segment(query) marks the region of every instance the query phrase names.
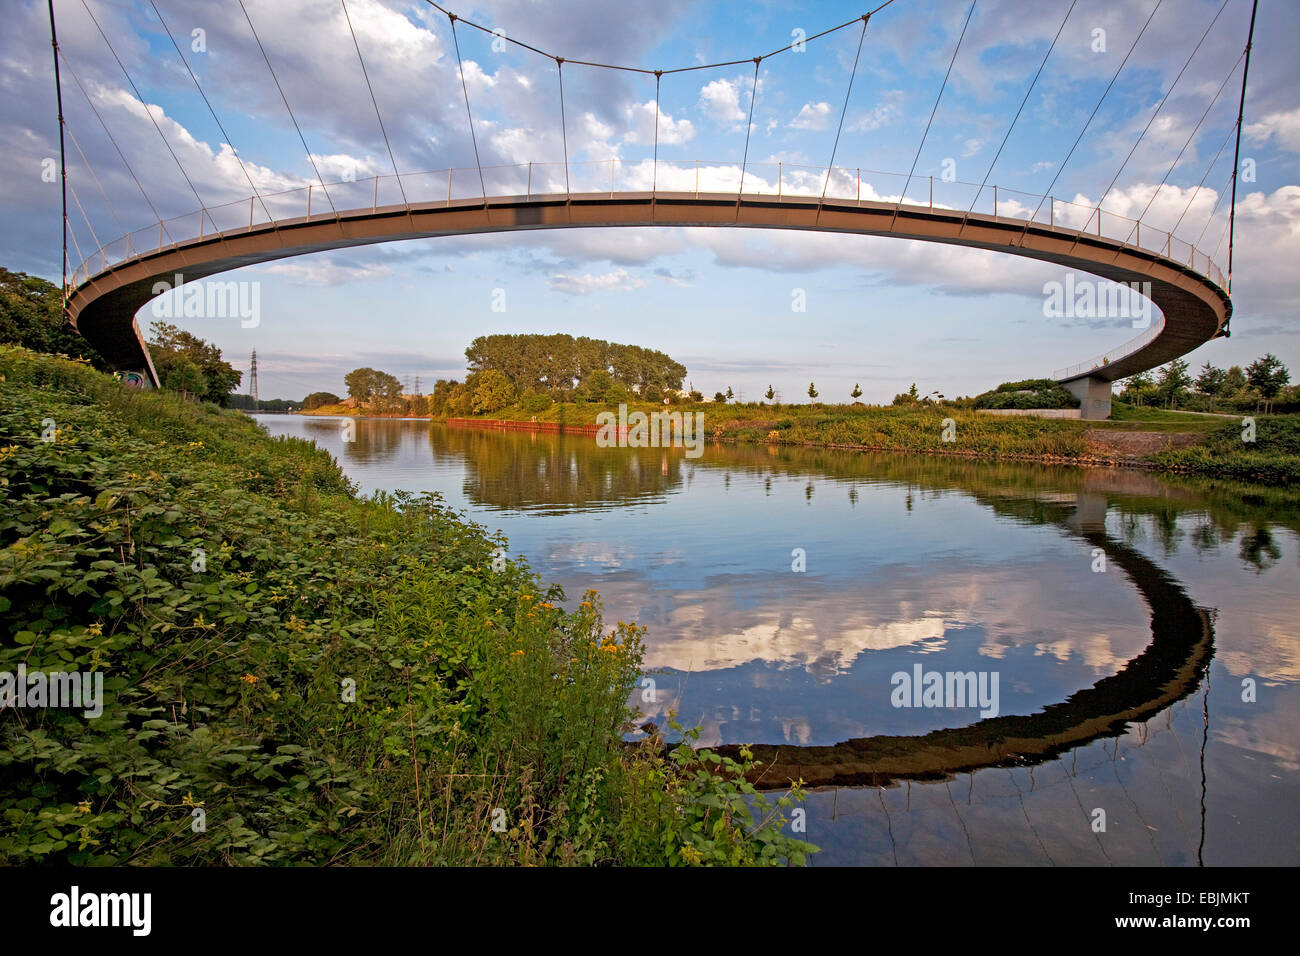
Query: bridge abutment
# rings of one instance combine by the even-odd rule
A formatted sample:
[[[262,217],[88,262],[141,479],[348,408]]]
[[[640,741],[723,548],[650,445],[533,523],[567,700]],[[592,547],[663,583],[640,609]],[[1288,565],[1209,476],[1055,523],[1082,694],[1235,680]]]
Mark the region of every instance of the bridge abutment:
[[[1109,418],[1111,411],[1111,381],[1089,376],[1062,383],[1080,402],[1081,418],[1087,420],[1103,420]]]

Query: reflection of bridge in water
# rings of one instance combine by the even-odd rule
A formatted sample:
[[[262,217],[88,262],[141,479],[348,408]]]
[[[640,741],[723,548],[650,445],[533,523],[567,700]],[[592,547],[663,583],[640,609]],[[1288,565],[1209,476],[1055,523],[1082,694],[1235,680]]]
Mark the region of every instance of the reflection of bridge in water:
[[[1141,594],[1150,611],[1151,640],[1146,649],[1116,673],[1035,714],[992,717],[964,727],[937,730],[921,736],[881,736],[851,739],[831,746],[753,745],[751,749],[764,766],[754,777],[760,785],[775,788],[799,778],[808,786],[886,786],[901,780],[940,780],[985,767],[1015,767],[1043,763],[1100,738],[1120,735],[1128,723],[1145,721],[1196,690],[1213,654],[1213,613],[1195,605],[1175,579],[1133,548],[1113,539],[1104,529],[1105,498],[1082,494],[1076,509],[1027,498],[975,495],[976,499],[1003,514],[1019,515],[1034,523],[1051,523],[1091,547],[1103,550],[1109,563],[1121,570]],[[712,748],[734,758],[740,747],[729,745]]]

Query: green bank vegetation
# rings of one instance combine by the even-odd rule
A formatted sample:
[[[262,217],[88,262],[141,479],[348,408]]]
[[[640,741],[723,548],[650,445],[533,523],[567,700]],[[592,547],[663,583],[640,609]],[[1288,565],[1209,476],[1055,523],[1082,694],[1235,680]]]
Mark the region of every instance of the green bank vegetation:
[[[670,406],[633,401],[627,404],[629,412],[703,412],[706,437],[718,441],[829,446],[906,453],[918,452],[991,459],[1024,459],[1063,463],[1124,462],[1156,469],[1268,484],[1300,484],[1300,417],[1288,415],[1257,416],[1253,443],[1243,441],[1243,420],[1115,404],[1116,420],[1105,422],[1047,418],[989,416],[962,405],[971,399],[956,403],[918,402],[888,406],[770,405],[763,403],[681,403]],[[480,416],[492,420],[552,422],[572,426],[595,424],[598,413],[618,411],[616,406],[565,403],[534,413],[517,404]],[[1106,434],[1132,431],[1189,434],[1196,444],[1187,448],[1135,457],[1106,444]],[[944,441],[944,421],[951,419],[953,441]]]
[[[607,623],[594,593],[568,613],[560,592],[496,550],[505,543],[448,511],[434,495],[358,497],[332,458],[307,441],[270,438],[244,415],[169,393],[132,391],[83,363],[0,347],[0,481],[6,504],[0,519],[0,671],[95,671],[104,675],[103,715],[89,720],[79,710],[6,706],[0,713],[0,861],[12,864],[765,864],[802,862],[812,848],[789,835],[784,813],[801,794],[797,787],[773,799],[754,793],[742,776],[754,768],[651,736],[629,745],[629,695],[640,679],[642,627]]]

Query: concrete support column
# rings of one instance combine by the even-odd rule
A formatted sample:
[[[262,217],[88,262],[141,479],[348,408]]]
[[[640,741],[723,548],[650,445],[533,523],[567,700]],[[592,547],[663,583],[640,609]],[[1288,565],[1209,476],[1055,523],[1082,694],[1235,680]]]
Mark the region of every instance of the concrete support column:
[[[1103,420],[1109,418],[1111,411],[1111,381],[1089,376],[1062,383],[1080,402],[1081,417],[1086,420]]]

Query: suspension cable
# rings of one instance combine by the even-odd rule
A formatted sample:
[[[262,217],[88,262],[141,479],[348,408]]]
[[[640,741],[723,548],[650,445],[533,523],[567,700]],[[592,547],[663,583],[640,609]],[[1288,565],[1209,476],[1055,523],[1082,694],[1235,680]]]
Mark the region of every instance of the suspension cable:
[[[167,228],[163,219],[142,185],[140,181],[84,86],[65,52],[60,49],[60,56],[93,113],[96,117],[123,164],[162,230],[173,245],[176,241]]]
[[[1193,248],[1199,247],[1201,242],[1204,238],[1206,232],[1212,223],[1218,208],[1222,201],[1223,197],[1229,193],[1231,185],[1231,178],[1229,183],[1225,184],[1223,189],[1219,193],[1204,226],[1193,244]]]
[[[654,154],[652,172],[652,201],[657,188],[657,163],[658,135],[660,104],[660,87],[662,72],[656,70],[655,111],[654,144]]]
[[[756,100],[759,69],[762,57],[754,57],[754,75],[749,114],[746,127],[746,134],[744,151],[742,161],[742,169],[737,198],[737,206],[736,213],[738,218],[747,162],[748,147],[753,124],[753,113]]]
[[[913,175],[939,105],[943,93],[950,76],[976,4],[977,0],[972,0],[942,83],[913,161],[900,198],[900,203],[905,199],[908,186]]]
[[[244,0],[238,0],[239,4],[265,62],[293,124],[311,165],[337,221],[341,222],[338,211],[334,204],[321,175],[314,156],[307,145],[303,134],[263,45],[244,4]]]
[[[1197,195],[1203,186],[1210,173],[1212,172],[1228,142],[1232,138],[1235,125],[1230,126],[1219,149],[1195,188],[1183,212],[1170,231],[1171,235],[1179,226],[1190,209]]]
[[[352,24],[345,0],[340,0],[354,44],[379,125],[390,159],[403,201],[410,217],[409,203],[403,187],[395,157],[382,118],[375,93],[371,84],[355,31]]]
[[[127,235],[128,231],[123,224],[117,214],[114,206],[103,187],[102,183],[89,162],[73,131],[69,128],[67,132],[83,162],[95,183],[114,221],[123,235]]]
[[[1244,57],[1244,51],[1231,69],[1209,103],[1156,189],[1148,200],[1141,214],[1136,217],[1135,226],[1144,218],[1187,148],[1191,143],[1206,118]],[[1124,241],[1126,243],[1135,230],[1131,229]]]
[[[571,196],[568,155],[567,150],[567,125],[565,117],[565,107],[562,68],[565,59],[557,56],[555,58],[559,83],[562,135],[564,154],[564,163],[566,187],[566,196]]]
[[[67,280],[68,263],[67,246],[67,187],[66,154],[64,142],[64,119],[62,106],[61,87],[59,68],[59,53],[53,4],[53,0],[48,0],[48,4],[56,87],[57,115],[60,138],[60,166],[62,187],[62,211],[61,215],[63,226],[61,268],[61,313],[66,320],[67,314],[68,285]]]
[[[1078,0],[1071,0],[1070,6],[1060,26],[1023,98],[1021,103],[1001,143],[969,208],[964,215],[959,231],[960,235],[990,176],[1038,80]]]
[[[1245,65],[1243,72],[1241,93],[1237,123],[1237,131],[1229,222],[1228,269],[1227,280],[1229,294],[1231,289],[1231,283],[1235,229],[1235,197],[1239,166],[1240,140],[1244,110],[1247,76],[1249,65],[1258,0],[1254,0],[1245,52]]]
[[[205,204],[162,130],[140,91],[113,47],[106,34],[95,17],[86,0],[81,0],[83,7],[87,12],[114,58],[118,64],[141,105],[163,142],[201,208],[207,208]]]
[[[851,94],[852,88],[859,62],[865,34],[869,21],[870,15],[862,15],[862,27],[856,54],[848,85],[840,119],[835,138],[822,195],[823,204],[829,185],[829,181],[833,173],[833,166]],[[820,215],[820,205],[817,213]]]
[[[1097,207],[1093,212],[1099,215],[1101,204],[1114,186],[1144,137],[1165,105],[1180,79],[1202,45],[1225,8],[1229,0],[1224,1],[1200,38],[1136,141],[1109,184],[1097,200]],[[1089,226],[1093,213],[1091,213],[1076,236],[1075,244]]]
[[[271,215],[254,182],[224,126],[191,67],[154,0],[148,0],[173,45],[180,59],[222,135],[224,141],[230,148],[245,177],[274,229],[278,230],[278,226]]]
[[[646,74],[669,74],[719,68],[752,62],[754,57],[662,70],[565,58],[565,62],[598,68]],[[553,60],[559,59],[556,55],[461,16],[453,14],[434,0],[423,1],[441,13],[470,27]],[[794,48],[798,42],[806,43],[821,38],[859,22],[864,17],[858,16],[800,41],[795,41],[759,58],[763,59]],[[864,15],[869,18],[892,4],[895,0],[886,1]]]
[[[473,121],[469,101],[463,65],[457,37],[456,22],[458,18],[456,14],[447,13],[451,26],[467,113],[476,163],[480,180],[483,197],[486,205],[486,189],[476,139]],[[566,174],[567,172],[567,150],[566,152]]]
[[[1164,0],[1157,0],[1145,22],[1094,108],[1091,114],[1064,159],[1059,165],[1056,172],[1043,197],[1040,198],[1038,205],[1027,221],[1021,236],[1022,245],[1028,229],[1029,223],[1033,221],[1040,210],[1043,200],[1050,196],[1055,185],[1108,95]]]

